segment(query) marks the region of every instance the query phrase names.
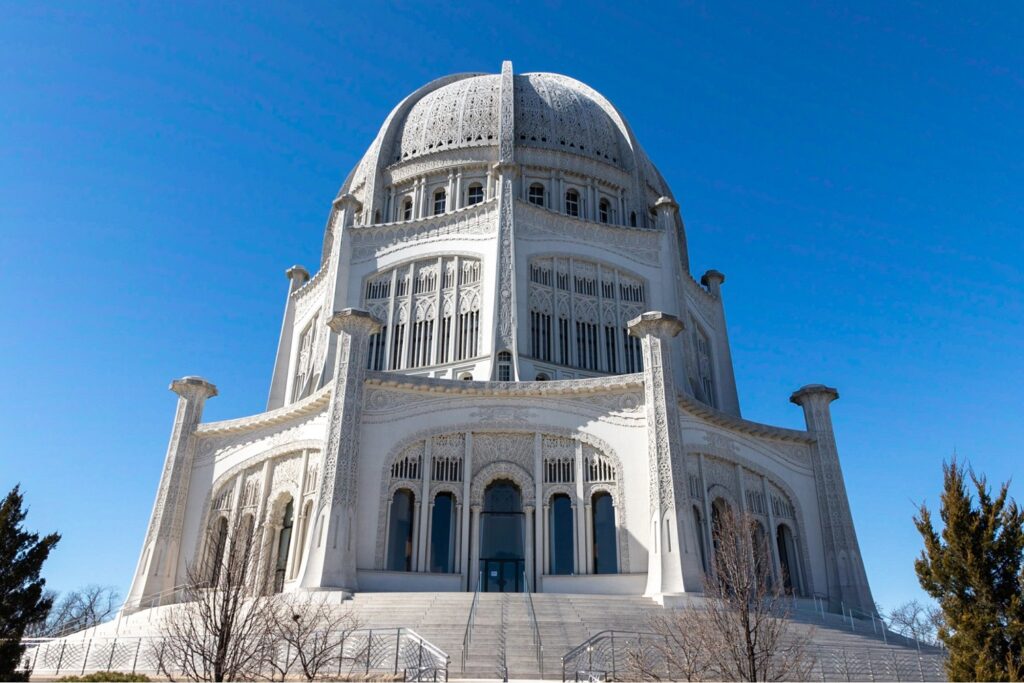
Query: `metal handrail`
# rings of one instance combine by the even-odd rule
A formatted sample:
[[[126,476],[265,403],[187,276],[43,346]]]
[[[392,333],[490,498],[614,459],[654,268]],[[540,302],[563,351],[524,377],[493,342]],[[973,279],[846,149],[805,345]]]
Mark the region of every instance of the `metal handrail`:
[[[475,615],[479,600],[480,589],[482,582],[483,571],[481,570],[478,576],[478,580],[476,584],[464,634],[461,661],[461,670],[465,672],[467,656],[472,637],[472,631]]]
[[[523,575],[524,585],[526,589],[528,609],[531,620],[533,635],[535,654],[538,663],[540,679],[544,678],[543,646],[540,634],[538,621],[537,620],[527,573],[524,569]]]
[[[937,680],[933,677],[942,675],[941,661],[946,655],[942,652],[922,653],[888,646],[846,647],[811,645],[809,651],[814,657],[815,668],[823,680],[858,680],[863,676],[863,680],[875,680],[876,673],[885,677],[884,667],[892,667],[897,676],[897,680]],[[616,638],[621,643],[628,643],[631,637],[637,639],[636,647],[641,647],[644,639],[661,640],[666,636],[652,632],[605,630],[597,633],[562,655],[562,680],[619,680],[618,667],[615,654]],[[610,650],[604,651],[598,647],[606,641],[610,641]],[[873,667],[882,667],[883,671],[874,672]],[[588,657],[584,663],[579,660],[584,655]],[[572,670],[566,671],[571,662]]]

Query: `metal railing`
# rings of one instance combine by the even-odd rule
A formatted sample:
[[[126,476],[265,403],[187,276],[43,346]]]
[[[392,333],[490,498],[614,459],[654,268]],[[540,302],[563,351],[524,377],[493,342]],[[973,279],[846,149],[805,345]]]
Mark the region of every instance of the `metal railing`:
[[[819,594],[813,594],[810,599],[813,603],[813,610],[807,610],[806,601],[794,600],[789,604],[789,609],[792,614],[807,617],[813,614],[815,620],[823,624],[848,628],[851,632],[870,633],[881,638],[885,645],[894,644],[916,648],[919,654],[933,654],[942,648],[941,644],[932,643],[895,631],[890,623],[880,614],[848,607],[840,600],[840,613],[831,612],[827,609],[828,601],[826,596]]]
[[[468,652],[472,639],[472,634],[474,621],[479,601],[480,589],[483,579],[483,572],[480,571],[478,577],[473,596],[464,634],[461,659],[461,671],[465,673]]]
[[[536,616],[531,589],[529,584],[527,572],[523,571],[523,580],[526,591],[528,611],[531,622],[533,640],[536,658],[539,671],[539,677],[543,680],[544,674],[544,661],[543,646],[538,623]]]
[[[99,671],[115,671],[175,676],[182,673],[173,661],[168,661],[167,643],[162,636],[111,636],[76,639],[70,638],[26,638],[21,641],[26,647],[23,664],[34,676],[55,677],[62,675],[79,675]],[[383,629],[359,629],[344,635],[330,663],[330,675],[340,677],[402,674],[407,681],[447,681],[450,661],[448,654],[425,639],[413,630],[399,627]],[[262,668],[286,673],[295,669],[295,660],[285,645]]]
[[[607,630],[597,633],[562,656],[562,680],[585,681],[635,680],[639,674],[632,664],[642,660],[644,670],[649,674],[654,671],[660,680],[686,680],[685,672],[673,670],[673,663],[663,655],[672,648],[667,636],[651,632]],[[808,655],[814,658],[809,678],[825,682],[836,681],[946,681],[944,668],[945,656],[940,653],[922,653],[897,647],[874,647],[852,648],[817,646],[811,645],[808,649]]]

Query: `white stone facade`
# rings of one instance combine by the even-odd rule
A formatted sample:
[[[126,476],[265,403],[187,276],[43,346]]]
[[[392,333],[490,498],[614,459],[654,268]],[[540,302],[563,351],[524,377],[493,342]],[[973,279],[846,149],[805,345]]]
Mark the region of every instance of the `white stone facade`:
[[[188,563],[220,546],[223,520],[247,519],[260,533],[269,590],[459,591],[480,588],[649,595],[663,601],[701,588],[704,569],[711,563],[710,520],[722,504],[757,516],[772,548],[773,572],[799,595],[826,595],[832,605],[874,609],[846,496],[828,409],[837,392],[819,385],[804,387],[790,398],[805,409],[807,432],[753,423],[740,417],[721,293],[724,276],[711,269],[697,282],[690,274],[684,226],[669,189],[616,109],[596,91],[570,78],[549,74],[515,74],[506,62],[499,75],[463,74],[438,79],[398,104],[332,204],[318,273],[292,267],[267,412],[235,420],[202,423],[202,406],[217,390],[203,379],[188,377],[171,384],[180,397],[159,491],[130,595],[139,604],[182,583]]]

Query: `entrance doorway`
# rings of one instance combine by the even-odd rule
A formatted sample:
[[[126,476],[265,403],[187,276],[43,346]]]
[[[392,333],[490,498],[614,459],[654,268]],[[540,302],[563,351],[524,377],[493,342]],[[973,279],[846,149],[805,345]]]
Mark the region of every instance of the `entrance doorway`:
[[[481,590],[489,592],[519,592],[525,590],[525,557],[524,516],[522,506],[522,495],[518,486],[510,480],[500,479],[491,483],[485,490],[481,517],[480,544],[480,554]]]

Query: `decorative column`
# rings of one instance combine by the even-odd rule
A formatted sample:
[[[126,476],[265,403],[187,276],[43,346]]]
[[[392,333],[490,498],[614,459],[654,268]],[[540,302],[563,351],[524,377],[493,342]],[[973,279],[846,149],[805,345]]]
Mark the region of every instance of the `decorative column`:
[[[629,332],[642,341],[649,470],[649,527],[654,535],[649,542],[648,579],[645,594],[665,604],[685,591],[701,591],[703,576],[695,542],[689,538],[691,525],[683,523],[689,508],[688,482],[683,454],[674,368],[676,353],[670,341],[685,327],[677,317],[661,312],[646,312],[629,322]],[[668,544],[660,541],[662,532],[673,535]],[[671,524],[664,524],[665,519],[673,520]]]
[[[574,571],[577,574],[591,573],[587,549],[587,518],[586,511],[588,502],[585,497],[584,484],[583,451],[582,442],[576,439],[574,451],[574,464],[575,496],[573,500],[573,516],[574,542],[573,553],[575,558]]]
[[[468,569],[470,573],[469,577],[470,581],[469,589],[475,591],[477,588],[480,570],[479,564],[480,560],[480,532],[481,506],[478,504],[471,504],[471,528],[470,532],[471,536],[475,536],[475,540],[471,542],[472,549],[470,565]]]
[[[429,570],[429,564],[427,560],[427,548],[429,533],[429,527],[433,514],[434,501],[430,499],[429,490],[432,462],[432,437],[427,437],[425,444],[421,467],[421,488],[419,510],[417,514],[418,523],[416,540],[417,554],[417,562],[413,567],[415,571],[423,572]]]
[[[546,500],[543,504],[543,524],[542,533],[543,543],[542,554],[543,560],[539,575],[541,576],[550,573],[550,547],[551,543],[550,532],[550,505]]]
[[[308,272],[303,266],[295,265],[285,271],[289,284],[288,291],[279,339],[278,347],[267,406],[268,411],[281,407],[286,404],[294,374],[291,370],[294,364],[293,359],[295,355],[294,343],[295,309],[293,294],[308,282],[310,277]]]
[[[201,420],[204,404],[207,399],[217,395],[216,386],[200,377],[188,376],[171,382],[169,389],[179,396],[174,420],[160,483],[145,541],[127,602],[136,605],[143,599],[160,593],[175,586],[176,573],[180,562],[179,552],[186,504],[196,444],[194,434]]]
[[[534,513],[535,509],[533,505],[525,505],[523,508],[525,513],[524,542],[524,549],[525,553],[524,562],[529,592],[538,592],[534,582],[533,561],[535,556],[534,549]]]
[[[462,576],[461,581],[461,590],[471,590],[473,578],[476,571],[470,563],[470,550],[474,544],[471,540],[471,532],[472,526],[470,516],[471,483],[473,470],[472,455],[473,445],[472,432],[466,432],[464,437],[462,515],[460,554],[460,564]]]
[[[512,64],[506,60],[502,65],[500,87],[498,163],[493,166],[498,176],[498,232],[496,261],[498,282],[495,291],[496,296],[494,340],[492,347],[492,379],[497,377],[496,353],[507,350],[512,356],[512,380],[519,381],[519,364],[516,339],[516,298],[514,212],[515,206],[515,182],[519,170],[514,158],[514,92]]]
[[[588,498],[584,505],[584,510],[583,521],[585,530],[584,557],[585,559],[586,573],[590,574],[594,574],[594,566],[593,561],[594,557],[593,546],[593,511],[591,502]]]
[[[719,408],[729,413],[739,416],[740,411],[726,322],[721,291],[721,286],[725,281],[725,275],[716,270],[707,270],[701,278],[701,284],[705,286],[716,302],[716,307],[719,319],[719,326],[714,335],[714,346],[713,367],[715,387],[718,395]]]
[[[328,422],[321,483],[317,498],[314,536],[318,541],[310,550],[301,584],[306,589],[331,588],[356,590],[357,486],[360,426],[369,338],[381,325],[368,313],[359,309],[347,308],[335,313],[327,323],[337,338],[334,374],[334,386],[328,411]]]
[[[818,384],[805,386],[793,393],[789,400],[803,408],[807,429],[815,438],[812,457],[822,536],[825,552],[827,583],[830,609],[839,610],[840,604],[869,613],[875,613],[875,606],[868,583],[854,527],[838,455],[830,412],[830,403],[840,397],[836,389]]]

